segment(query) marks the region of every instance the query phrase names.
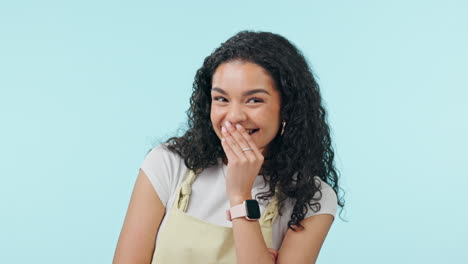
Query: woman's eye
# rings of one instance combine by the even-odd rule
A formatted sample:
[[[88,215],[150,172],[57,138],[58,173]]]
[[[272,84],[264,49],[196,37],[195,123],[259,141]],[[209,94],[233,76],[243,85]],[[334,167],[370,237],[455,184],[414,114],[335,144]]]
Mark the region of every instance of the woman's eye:
[[[223,97],[213,97],[213,101],[217,101],[222,102],[228,101]]]
[[[256,103],[263,102],[263,100],[259,98],[254,97],[252,98],[251,98],[247,101],[249,102]]]

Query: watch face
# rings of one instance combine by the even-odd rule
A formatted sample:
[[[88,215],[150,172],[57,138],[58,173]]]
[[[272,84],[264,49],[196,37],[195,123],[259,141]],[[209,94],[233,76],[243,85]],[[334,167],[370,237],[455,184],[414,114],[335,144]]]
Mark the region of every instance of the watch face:
[[[246,200],[245,203],[246,208],[247,216],[249,219],[259,219],[260,217],[260,211],[258,203],[256,200]]]

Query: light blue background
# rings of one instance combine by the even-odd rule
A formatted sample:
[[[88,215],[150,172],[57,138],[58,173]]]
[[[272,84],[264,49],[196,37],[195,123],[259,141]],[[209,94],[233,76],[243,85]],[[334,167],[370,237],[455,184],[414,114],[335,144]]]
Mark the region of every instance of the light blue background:
[[[335,221],[319,257],[320,263],[468,263],[467,197],[465,192],[468,179],[467,135],[468,5],[466,1],[399,1],[193,1],[189,2],[131,1],[1,1],[0,10],[0,263],[110,263],[122,224],[138,169],[146,153],[154,144],[172,135],[183,125],[194,75],[205,57],[224,40],[243,29],[267,30],[282,34],[298,45],[309,60],[318,78],[329,114],[337,156],[337,164],[342,174],[347,204],[343,216],[350,222]]]

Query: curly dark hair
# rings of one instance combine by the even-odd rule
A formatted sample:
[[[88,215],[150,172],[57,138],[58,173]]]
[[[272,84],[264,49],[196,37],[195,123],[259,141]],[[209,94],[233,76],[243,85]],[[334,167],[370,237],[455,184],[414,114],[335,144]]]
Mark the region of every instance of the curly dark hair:
[[[168,149],[180,155],[188,168],[200,173],[203,169],[217,164],[220,158],[226,159],[220,140],[215,133],[210,119],[212,75],[220,64],[235,60],[254,63],[266,69],[271,75],[281,96],[280,118],[286,122],[283,135],[278,134],[270,143],[266,152],[261,170],[265,183],[269,185],[270,191],[257,194],[257,199],[266,200],[276,195],[278,199],[280,215],[287,198],[292,198],[295,203],[288,226],[295,231],[294,226],[304,228],[300,223],[310,209],[316,212],[320,209],[321,194],[319,181],[313,179],[318,176],[332,187],[337,195],[340,189],[338,182],[338,172],[334,165],[334,152],[331,141],[330,130],[326,120],[327,115],[322,103],[319,87],[302,53],[290,42],[280,35],[267,32],[241,31],[226,41],[204,60],[202,67],[197,71],[193,85],[193,93],[190,99],[190,107],[187,112],[188,118],[187,130],[183,136],[169,138],[166,143]],[[341,196],[337,201],[340,207],[344,207],[344,201]]]

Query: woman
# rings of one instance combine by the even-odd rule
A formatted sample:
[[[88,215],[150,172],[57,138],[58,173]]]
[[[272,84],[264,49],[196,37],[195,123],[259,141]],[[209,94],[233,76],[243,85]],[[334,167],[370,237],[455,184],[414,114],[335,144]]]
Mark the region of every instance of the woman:
[[[146,157],[140,169],[114,257],[115,263],[314,263],[334,218],[337,205],[343,206],[342,200],[337,200],[338,176],[333,162],[334,156],[329,129],[318,86],[302,54],[284,37],[272,33],[243,31],[230,38],[205,59],[195,78],[188,116],[188,129],[183,136],[170,138],[165,144],[153,148]]]

